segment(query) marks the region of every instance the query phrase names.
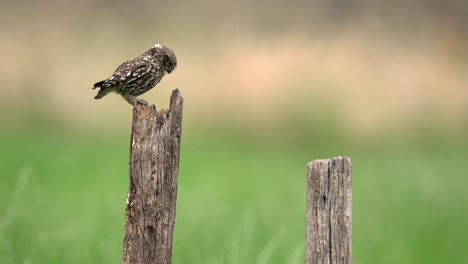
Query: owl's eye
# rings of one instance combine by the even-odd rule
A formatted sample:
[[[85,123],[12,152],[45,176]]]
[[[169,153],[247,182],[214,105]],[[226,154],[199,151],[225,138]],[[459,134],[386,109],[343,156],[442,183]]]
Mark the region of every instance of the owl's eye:
[[[169,61],[166,63],[167,67],[173,67],[173,63]]]

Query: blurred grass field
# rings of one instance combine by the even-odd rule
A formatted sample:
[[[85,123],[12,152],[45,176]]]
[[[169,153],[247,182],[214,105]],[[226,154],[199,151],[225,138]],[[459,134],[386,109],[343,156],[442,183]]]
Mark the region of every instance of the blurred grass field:
[[[269,143],[255,141],[247,134],[240,133],[233,137],[233,130],[215,130],[206,128],[206,132],[200,133],[190,129],[183,131],[174,248],[174,263],[303,263],[305,239],[305,179],[306,163],[313,159],[344,155],[351,156],[353,164],[353,262],[358,263],[468,263],[468,233],[466,229],[468,218],[468,206],[466,193],[468,164],[468,146],[466,138],[456,138],[439,135],[430,135],[424,138],[404,138],[373,141],[369,140],[350,140],[343,135],[312,134],[286,144],[277,144],[274,137]],[[13,131],[3,131],[0,142],[3,149],[0,158],[0,172],[3,176],[0,193],[0,263],[116,263],[120,261],[122,246],[126,195],[128,184],[129,131],[123,130],[108,134],[103,132],[70,130],[49,124],[47,129],[34,127]]]

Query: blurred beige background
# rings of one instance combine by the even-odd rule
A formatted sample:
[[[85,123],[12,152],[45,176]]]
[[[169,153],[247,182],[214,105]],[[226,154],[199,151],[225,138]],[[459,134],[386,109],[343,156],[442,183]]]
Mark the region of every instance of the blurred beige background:
[[[160,108],[167,107],[169,93],[179,87],[185,99],[185,119],[190,125],[199,121],[212,122],[225,118],[240,119],[253,126],[279,126],[282,117],[300,117],[303,122],[333,118],[341,127],[359,135],[368,135],[385,131],[408,132],[415,126],[429,126],[451,133],[462,133],[468,126],[468,2],[464,1],[292,1],[202,1],[185,3],[172,1],[50,1],[2,2],[0,10],[0,50],[3,61],[0,65],[0,118],[5,122],[22,123],[38,116],[50,118],[71,126],[103,126],[110,127],[129,126],[130,106],[118,96],[113,94],[100,101],[93,100],[92,84],[109,76],[121,62],[139,55],[157,42],[173,47],[178,57],[178,69],[143,97]]]

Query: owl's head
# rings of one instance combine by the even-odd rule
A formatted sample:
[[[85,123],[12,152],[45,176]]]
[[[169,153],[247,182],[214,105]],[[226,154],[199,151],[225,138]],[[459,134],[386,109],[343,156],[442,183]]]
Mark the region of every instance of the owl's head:
[[[158,56],[160,56],[161,62],[163,66],[169,75],[177,66],[177,59],[174,52],[168,47],[160,44],[156,44],[153,48]]]

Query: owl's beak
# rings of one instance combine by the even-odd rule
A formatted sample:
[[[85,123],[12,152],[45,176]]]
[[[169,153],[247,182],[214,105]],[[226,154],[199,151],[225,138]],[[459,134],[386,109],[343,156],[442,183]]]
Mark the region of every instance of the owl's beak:
[[[166,70],[168,74],[169,74],[177,67],[173,66],[172,67],[168,67]]]

